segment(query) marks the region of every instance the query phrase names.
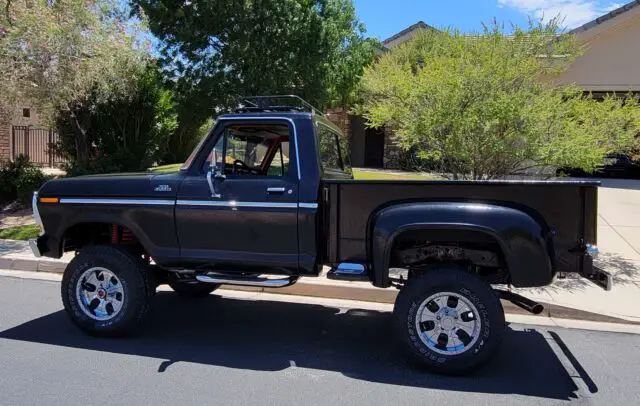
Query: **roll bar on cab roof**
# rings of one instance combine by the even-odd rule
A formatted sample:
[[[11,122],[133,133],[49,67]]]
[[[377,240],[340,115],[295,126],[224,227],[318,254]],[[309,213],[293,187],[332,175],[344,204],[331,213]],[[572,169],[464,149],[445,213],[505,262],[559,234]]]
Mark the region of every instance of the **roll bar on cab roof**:
[[[238,99],[238,106],[235,110],[236,113],[263,112],[284,112],[288,111],[297,112],[309,112],[316,115],[323,116],[322,111],[309,103],[300,97],[295,95],[273,95],[271,96],[245,96]]]

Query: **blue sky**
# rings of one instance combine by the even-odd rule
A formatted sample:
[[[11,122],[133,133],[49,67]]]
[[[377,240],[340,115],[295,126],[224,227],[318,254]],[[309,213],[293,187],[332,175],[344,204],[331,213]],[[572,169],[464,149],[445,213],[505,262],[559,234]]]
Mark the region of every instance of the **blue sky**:
[[[430,25],[441,28],[452,27],[468,32],[482,29],[481,22],[491,22],[495,16],[501,22],[511,22],[523,26],[527,24],[527,16],[538,18],[544,16],[548,18],[561,14],[564,19],[564,25],[568,28],[574,28],[624,4],[627,0],[610,1],[606,0],[354,0],[358,16],[366,25],[368,35],[382,40],[421,20]]]

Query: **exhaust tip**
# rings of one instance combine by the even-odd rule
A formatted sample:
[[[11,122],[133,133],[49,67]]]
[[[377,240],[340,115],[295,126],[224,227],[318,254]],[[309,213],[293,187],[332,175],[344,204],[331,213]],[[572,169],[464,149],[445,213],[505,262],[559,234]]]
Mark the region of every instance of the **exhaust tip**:
[[[531,313],[537,315],[541,314],[544,310],[544,306],[541,304],[538,303],[531,308]]]
[[[500,297],[503,299],[510,301],[510,302],[535,315],[541,314],[544,310],[544,306],[537,302],[532,300],[513,292],[508,291],[496,290]]]

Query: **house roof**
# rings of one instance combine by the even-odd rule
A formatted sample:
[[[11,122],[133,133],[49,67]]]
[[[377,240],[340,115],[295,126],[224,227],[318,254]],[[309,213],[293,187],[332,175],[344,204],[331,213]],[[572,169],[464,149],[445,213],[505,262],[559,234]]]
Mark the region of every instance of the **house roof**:
[[[400,44],[404,42],[410,38],[416,31],[424,29],[435,29],[431,26],[422,21],[418,21],[418,22],[412,25],[392,36],[382,41],[383,46],[386,48],[390,48]]]
[[[618,8],[587,23],[570,31],[570,34],[576,34],[590,29],[595,27],[624,13],[640,5],[640,0],[635,0]]]

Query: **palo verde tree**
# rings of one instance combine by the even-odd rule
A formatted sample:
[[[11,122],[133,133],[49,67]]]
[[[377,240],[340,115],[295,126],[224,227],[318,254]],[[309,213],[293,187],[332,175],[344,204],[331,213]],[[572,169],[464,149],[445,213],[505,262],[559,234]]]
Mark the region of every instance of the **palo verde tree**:
[[[554,86],[553,75],[565,70],[579,52],[572,36],[559,33],[555,20],[547,24],[532,25],[526,30],[516,28],[512,35],[506,35],[501,26],[495,24],[477,35],[465,35],[453,30],[438,31],[434,30],[424,31],[411,40],[381,57],[378,62],[366,70],[363,77],[361,110],[371,126],[384,126],[394,132],[398,144],[406,150],[414,152],[419,158],[438,163],[441,169],[455,178],[488,179],[516,173],[530,167],[567,166],[590,170],[602,163],[606,153],[631,149],[640,128],[640,110],[634,97],[609,96],[599,102],[577,88]]]

